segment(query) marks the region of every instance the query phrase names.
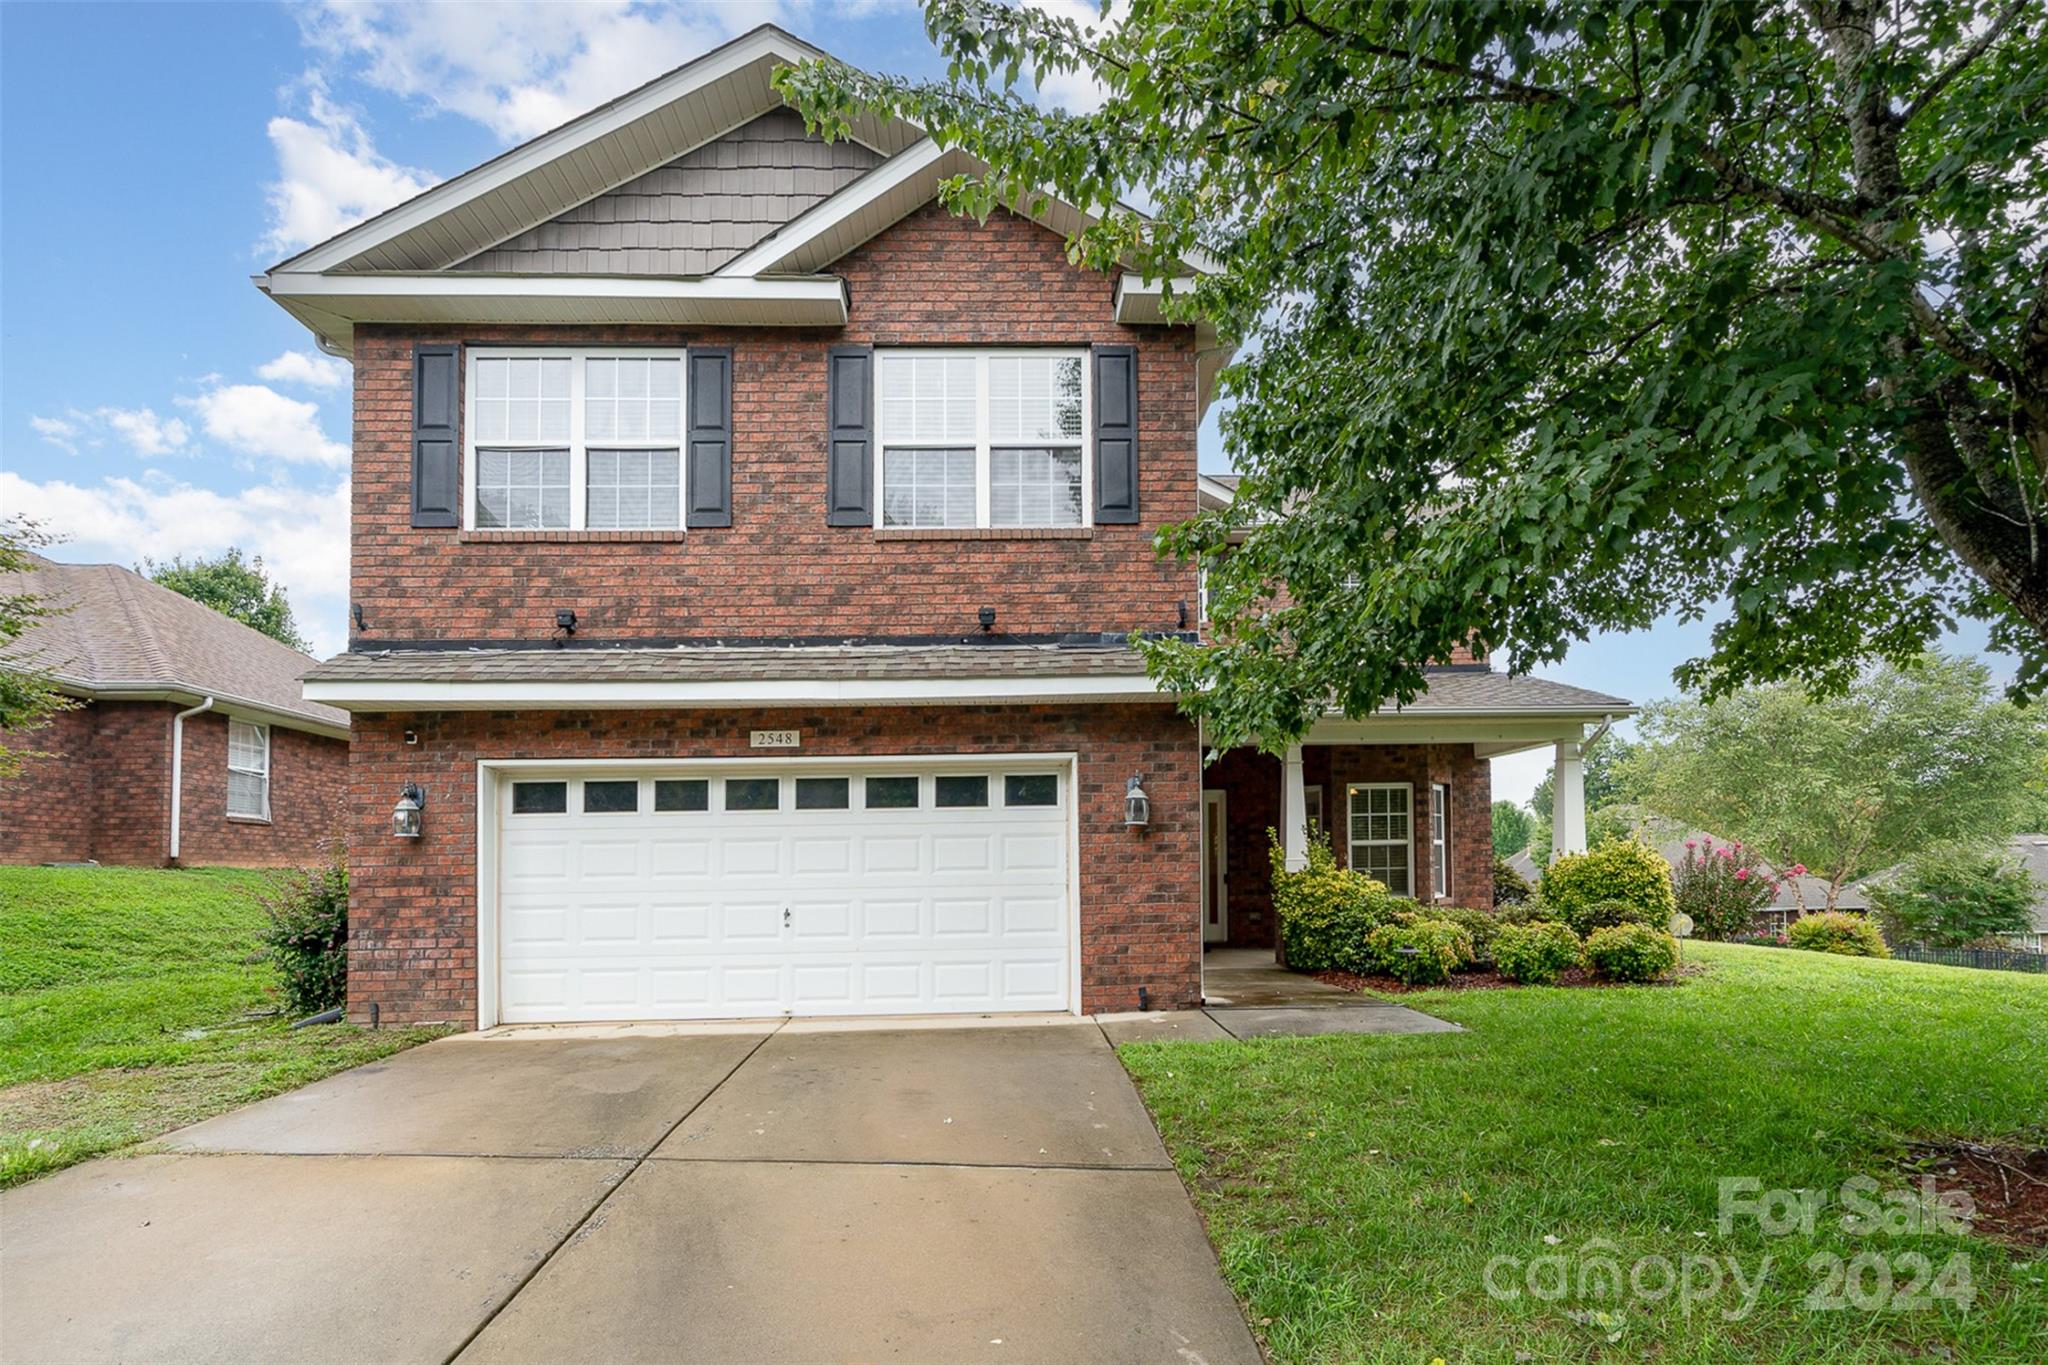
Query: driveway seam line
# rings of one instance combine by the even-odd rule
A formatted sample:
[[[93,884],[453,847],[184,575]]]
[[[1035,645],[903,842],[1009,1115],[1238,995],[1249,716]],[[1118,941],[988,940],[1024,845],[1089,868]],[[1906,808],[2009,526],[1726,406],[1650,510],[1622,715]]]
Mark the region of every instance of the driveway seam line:
[[[443,1365],[452,1365],[524,1291],[559,1253],[651,1157],[654,1152],[773,1038],[788,1023],[786,1018],[775,1029],[764,1035],[711,1087],[693,1103],[636,1158],[630,1158],[631,1164],[585,1213],[518,1282],[497,1306],[482,1319],[445,1358]]]

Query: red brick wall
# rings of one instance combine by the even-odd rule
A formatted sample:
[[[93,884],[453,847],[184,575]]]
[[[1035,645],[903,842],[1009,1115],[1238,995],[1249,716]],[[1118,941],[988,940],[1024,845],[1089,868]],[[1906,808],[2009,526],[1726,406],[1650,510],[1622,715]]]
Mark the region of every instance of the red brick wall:
[[[1193,727],[1167,705],[1021,706],[865,708],[772,711],[447,713],[358,717],[351,757],[351,1017],[365,1019],[372,1000],[393,1021],[447,1020],[471,1026],[476,1018],[476,762],[485,758],[758,757],[747,745],[750,728],[799,728],[805,756],[1053,752],[1079,753],[1082,1004],[1087,1013],[1136,1009],[1141,985],[1154,1009],[1190,1006],[1199,1001],[1199,752]],[[415,842],[389,835],[390,808],[407,780],[418,781],[428,793],[424,834]],[[1123,826],[1125,780],[1140,772],[1152,799],[1152,826],[1138,833]],[[417,731],[417,746],[403,744],[407,728]]]
[[[836,263],[850,290],[850,319],[845,329],[510,328],[357,328],[351,597],[365,609],[367,636],[379,639],[548,638],[558,606],[576,609],[585,638],[973,634],[979,606],[995,606],[1001,632],[1034,633],[1174,628],[1178,603],[1197,600],[1194,568],[1157,559],[1151,541],[1158,528],[1196,510],[1196,361],[1188,328],[1122,328],[1112,321],[1113,281],[1068,264],[1060,237],[1002,211],[982,225],[927,206]],[[733,526],[678,535],[538,533],[511,543],[410,527],[410,354],[415,341],[491,341],[732,345],[734,352]],[[1134,342],[1140,349],[1141,524],[1076,533],[882,540],[874,529],[825,526],[826,348],[836,344],[1081,344]]]
[[[92,753],[98,721],[90,705],[57,714],[41,729],[6,736],[6,747],[20,753],[36,751],[44,756],[24,758],[21,773],[12,780],[0,781],[0,863],[21,864],[89,859],[96,788]]]
[[[1430,783],[1450,782],[1452,804],[1450,834],[1451,870],[1449,903],[1478,908],[1492,908],[1490,763],[1472,756],[1469,745],[1311,746],[1303,749],[1304,785],[1322,787],[1323,810],[1308,812],[1329,829],[1340,866],[1348,864],[1346,782],[1405,781],[1415,784],[1415,869],[1418,888],[1428,888]],[[1250,747],[1229,750],[1203,772],[1203,787],[1226,791],[1229,855],[1229,946],[1268,947],[1274,945],[1269,831],[1280,828],[1281,760]]]
[[[190,865],[272,866],[313,862],[325,857],[339,836],[348,781],[348,742],[271,726],[270,822],[266,823],[226,815],[228,719],[210,712],[186,721],[181,820],[181,862]]]
[[[169,858],[169,802],[172,720],[180,706],[161,702],[95,702],[63,715],[29,742],[53,757],[31,761],[18,782],[0,785],[0,863],[94,860],[106,864],[158,865]],[[334,839],[347,780],[347,743],[272,726],[272,822],[230,821],[226,815],[226,716],[202,713],[185,724],[184,787],[181,817],[181,861],[188,865],[275,866],[317,860]]]

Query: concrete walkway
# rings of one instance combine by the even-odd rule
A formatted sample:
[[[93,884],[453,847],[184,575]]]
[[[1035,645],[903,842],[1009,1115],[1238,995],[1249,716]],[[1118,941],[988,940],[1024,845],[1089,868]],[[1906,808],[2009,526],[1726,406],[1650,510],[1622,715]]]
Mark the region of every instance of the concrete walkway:
[[[158,1155],[94,1161],[0,1195],[0,1359],[11,1361],[366,1361],[906,1360],[1257,1362],[1257,1349],[1138,1095],[1092,1020],[996,1027],[828,1031],[755,1027],[663,1036],[477,1035],[437,1042],[173,1134]]]
[[[1463,1031],[1459,1026],[1373,996],[1349,991],[1278,966],[1270,949],[1212,949],[1204,954],[1204,1007],[1198,1011],[1107,1016],[1100,1019],[1105,1032],[1114,1043],[1169,1040],[1199,1041],[1336,1034],[1413,1034]]]

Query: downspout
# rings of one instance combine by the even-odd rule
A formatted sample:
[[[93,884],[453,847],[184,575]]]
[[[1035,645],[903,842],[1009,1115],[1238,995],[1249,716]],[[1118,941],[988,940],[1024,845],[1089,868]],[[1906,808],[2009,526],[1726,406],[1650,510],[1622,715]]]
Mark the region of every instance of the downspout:
[[[183,730],[186,719],[211,710],[216,702],[214,696],[208,694],[200,704],[175,714],[173,724],[173,749],[171,778],[169,837],[169,860],[175,864],[180,856],[181,840],[182,766]]]
[[[1603,718],[1595,731],[1581,742],[1581,755],[1591,750],[1599,741],[1605,737],[1611,728],[1613,721],[1612,714]]]

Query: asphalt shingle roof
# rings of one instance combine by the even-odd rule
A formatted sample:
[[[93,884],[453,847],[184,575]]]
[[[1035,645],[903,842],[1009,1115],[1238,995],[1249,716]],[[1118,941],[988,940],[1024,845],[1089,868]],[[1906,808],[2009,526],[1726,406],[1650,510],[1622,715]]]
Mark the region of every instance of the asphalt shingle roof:
[[[251,628],[114,564],[63,564],[33,554],[27,571],[0,576],[0,593],[41,596],[69,609],[32,627],[3,651],[6,658],[35,668],[86,694],[154,687],[247,702],[271,712],[344,729],[350,724],[346,712],[304,699],[300,679],[313,659]]]

